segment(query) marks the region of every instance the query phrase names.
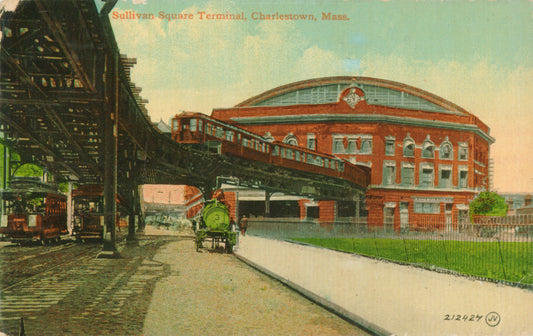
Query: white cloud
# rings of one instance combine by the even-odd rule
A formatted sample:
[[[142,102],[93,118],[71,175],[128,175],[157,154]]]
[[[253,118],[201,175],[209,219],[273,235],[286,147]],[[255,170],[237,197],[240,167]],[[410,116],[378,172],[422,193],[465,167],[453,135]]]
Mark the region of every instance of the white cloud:
[[[129,56],[138,58],[138,64],[134,67],[132,76],[137,85],[144,87],[143,96],[149,99],[148,109],[153,120],[167,120],[181,109],[209,113],[213,108],[232,106],[252,96],[281,85],[316,77],[340,75],[359,75],[386,79],[408,84],[430,92],[449,100],[476,115],[491,128],[496,141],[492,148],[492,156],[496,158],[496,185],[500,188],[521,189],[520,180],[532,180],[524,168],[517,168],[516,175],[510,175],[506,167],[511,160],[519,161],[517,167],[533,167],[533,136],[530,128],[533,123],[533,68],[509,69],[499,68],[482,59],[468,64],[452,61],[423,61],[375,52],[363,54],[350,50],[341,55],[312,43],[294,22],[260,22],[179,20],[169,21],[158,20],[114,20],[113,24],[120,39],[119,45]],[[212,1],[201,7],[196,5],[183,9],[181,13],[195,13],[202,11],[213,13],[236,13],[242,11],[233,4]]]

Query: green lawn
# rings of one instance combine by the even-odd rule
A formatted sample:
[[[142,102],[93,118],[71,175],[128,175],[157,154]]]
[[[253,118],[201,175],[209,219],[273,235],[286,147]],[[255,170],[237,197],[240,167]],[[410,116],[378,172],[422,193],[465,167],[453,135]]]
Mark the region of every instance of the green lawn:
[[[456,271],[464,274],[514,282],[533,284],[533,242],[485,242],[442,240],[394,239],[365,238],[361,239],[343,238],[292,238],[293,240],[336,250],[427,266],[434,265],[438,267]]]

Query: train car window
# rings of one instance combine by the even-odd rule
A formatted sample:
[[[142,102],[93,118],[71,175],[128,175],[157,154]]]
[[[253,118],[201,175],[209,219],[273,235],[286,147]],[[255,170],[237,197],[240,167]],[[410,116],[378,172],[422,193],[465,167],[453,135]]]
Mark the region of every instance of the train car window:
[[[324,167],[329,168],[330,168],[329,163],[329,159],[325,158],[324,161]]]
[[[200,118],[198,121],[198,128],[199,132],[203,132],[203,122]]]
[[[294,151],[291,149],[286,149],[286,158],[293,160],[293,155]]]
[[[343,172],[344,172],[344,162],[340,161],[338,163],[338,171]]]
[[[299,151],[295,151],[295,160],[297,161],[301,161],[301,153]]]
[[[315,160],[315,164],[318,166],[319,166],[323,167],[324,163],[322,158],[318,156],[317,156]]]
[[[187,124],[182,122],[182,130],[187,130],[188,129],[188,125]]]
[[[313,160],[313,156],[309,154],[307,154],[307,161],[305,161],[309,164],[313,164],[314,163]]]
[[[178,131],[178,121],[177,119],[173,119],[172,122],[172,131]]]
[[[197,129],[197,120],[195,119],[191,119],[190,122],[190,131],[191,131],[195,132]]]
[[[234,132],[232,131],[228,131],[230,130],[226,131],[226,140],[231,141],[233,141],[234,136]]]
[[[281,157],[283,158],[287,157],[285,155],[285,148],[281,148]]]
[[[216,137],[220,138],[224,138],[224,129],[222,127],[218,126],[216,128]]]
[[[248,144],[249,140],[245,138],[242,139],[242,144],[244,147],[248,147],[249,146]]]
[[[208,135],[212,135],[212,124],[209,123],[206,125],[207,129],[207,133]]]
[[[272,155],[275,156],[279,156],[279,148],[278,146],[274,146],[272,151]]]

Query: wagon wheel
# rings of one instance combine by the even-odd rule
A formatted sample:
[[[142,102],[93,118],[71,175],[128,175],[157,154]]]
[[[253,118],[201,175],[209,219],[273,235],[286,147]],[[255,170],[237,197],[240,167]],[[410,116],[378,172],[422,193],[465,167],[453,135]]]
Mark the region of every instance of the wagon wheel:
[[[230,239],[226,239],[225,242],[225,249],[226,253],[230,254],[231,253],[233,252],[233,247],[230,241],[228,240]]]
[[[202,241],[202,239],[198,237],[195,239],[196,247],[196,252],[200,252],[200,250],[203,246]]]

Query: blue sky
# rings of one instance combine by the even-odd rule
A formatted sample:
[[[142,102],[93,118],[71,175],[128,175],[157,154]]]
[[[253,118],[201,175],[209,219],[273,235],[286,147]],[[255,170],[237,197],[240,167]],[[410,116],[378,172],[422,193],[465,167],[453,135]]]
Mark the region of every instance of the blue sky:
[[[496,141],[491,150],[491,155],[495,160],[495,187],[502,192],[533,192],[533,131],[533,7],[533,1],[354,1],[350,0],[264,1],[119,0],[114,9],[119,13],[130,11],[155,14],[155,20],[111,19],[121,52],[138,59],[132,75],[134,82],[143,89],[142,96],[151,102],[147,105],[152,120],[168,120],[181,110],[210,113],[213,108],[232,106],[252,96],[281,85],[312,78],[339,75],[358,75],[398,81],[423,89],[456,103],[479,117],[488,124]],[[317,21],[261,21],[252,19],[252,13],[313,14]],[[244,14],[247,20],[200,20],[198,12]],[[191,20],[163,20],[156,18],[161,10],[167,13],[190,13],[195,17]],[[322,21],[322,12],[345,15],[350,19],[343,21]]]

